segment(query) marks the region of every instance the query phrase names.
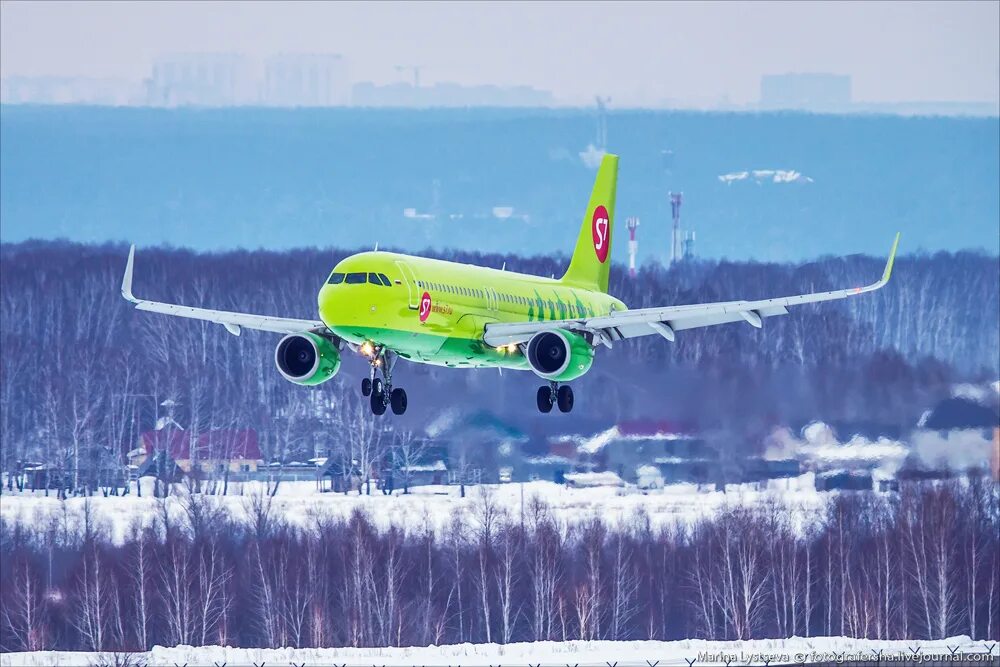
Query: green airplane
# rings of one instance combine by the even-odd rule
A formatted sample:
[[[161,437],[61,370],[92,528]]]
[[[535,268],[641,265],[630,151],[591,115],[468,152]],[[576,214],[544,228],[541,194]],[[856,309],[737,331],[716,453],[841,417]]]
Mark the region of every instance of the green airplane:
[[[337,374],[345,349],[366,357],[371,368],[361,387],[375,414],[382,415],[389,406],[396,415],[407,410],[407,393],[392,383],[397,359],[457,368],[491,367],[532,371],[546,382],[537,391],[537,408],[547,414],[556,405],[562,413],[572,411],[575,396],[567,383],[585,374],[593,364],[596,349],[625,339],[656,334],[672,342],[679,331],[740,321],[760,329],[765,318],[786,314],[789,306],[843,298],[879,289],[888,282],[899,240],[897,233],[881,280],[863,287],[771,299],[657,307],[629,310],[623,302],[607,293],[614,224],[618,156],[604,155],[568,269],[559,280],[513,272],[376,250],[352,255],[336,265],[318,294],[318,320],[293,319],[206,309],[137,299],[132,292],[135,245],[130,250],[121,288],[122,294],[136,309],[218,323],[237,337],[244,328],[287,334],[276,344],[275,363],[282,376],[293,383],[314,387]]]

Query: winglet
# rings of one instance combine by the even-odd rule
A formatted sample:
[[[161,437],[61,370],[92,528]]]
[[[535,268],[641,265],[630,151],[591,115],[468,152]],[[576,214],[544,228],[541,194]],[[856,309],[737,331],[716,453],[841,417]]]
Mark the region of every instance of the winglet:
[[[880,286],[885,284],[889,281],[894,263],[895,258],[900,238],[900,234],[898,231],[893,242],[890,252],[882,277],[880,281]]]
[[[140,301],[135,298],[132,292],[133,273],[134,263],[135,245],[131,244],[126,266],[121,285],[121,294],[126,300],[132,303],[137,303]]]

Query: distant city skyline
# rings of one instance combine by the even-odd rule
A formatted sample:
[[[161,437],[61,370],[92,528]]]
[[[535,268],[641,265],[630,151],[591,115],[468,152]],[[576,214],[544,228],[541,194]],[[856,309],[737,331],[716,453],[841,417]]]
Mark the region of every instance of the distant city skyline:
[[[591,104],[595,94],[611,96],[613,106],[744,107],[758,102],[763,75],[808,72],[850,76],[853,102],[864,104],[951,102],[1000,104],[1000,3],[596,3],[335,3],[84,3],[5,1],[0,6],[0,73],[4,77],[88,77],[142,81],[148,78],[155,59],[171,53],[235,53],[262,60],[277,54],[323,53],[344,55],[353,81],[383,86],[413,81],[413,66],[420,66],[420,86],[446,82],[464,85],[527,86],[551,93],[556,104]]]

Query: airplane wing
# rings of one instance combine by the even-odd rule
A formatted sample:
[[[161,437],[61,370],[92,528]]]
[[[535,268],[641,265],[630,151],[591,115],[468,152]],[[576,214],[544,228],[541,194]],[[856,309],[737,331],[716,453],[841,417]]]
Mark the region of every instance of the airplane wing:
[[[763,319],[786,314],[790,306],[840,299],[877,290],[883,287],[889,281],[900,236],[897,232],[881,279],[867,286],[785,297],[750,301],[737,301],[647,308],[614,312],[608,315],[588,318],[511,323],[491,323],[486,325],[484,340],[489,345],[496,346],[525,342],[539,331],[555,328],[561,328],[591,334],[595,343],[600,342],[609,347],[613,341],[653,334],[658,334],[671,341],[675,340],[675,332],[727,323],[744,321],[757,328],[761,328]]]
[[[315,330],[325,330],[326,326],[322,321],[285,318],[191,307],[181,305],[137,299],[132,292],[132,285],[135,247],[134,243],[130,249],[121,289],[122,296],[140,310],[211,322],[222,325],[229,333],[239,336],[243,328],[287,334]]]

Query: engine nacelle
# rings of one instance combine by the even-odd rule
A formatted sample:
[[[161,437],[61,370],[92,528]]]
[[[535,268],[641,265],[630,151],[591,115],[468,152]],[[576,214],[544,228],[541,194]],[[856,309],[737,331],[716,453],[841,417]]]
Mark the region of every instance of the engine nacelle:
[[[312,332],[304,332],[285,336],[278,344],[275,351],[275,363],[282,376],[289,381],[299,385],[314,386],[332,378],[339,370],[341,363],[340,351],[330,340]]]
[[[593,363],[594,349],[582,336],[562,329],[552,329],[536,333],[528,342],[526,355],[529,365],[536,374],[545,379],[555,381],[568,381],[580,377],[588,371]]]

